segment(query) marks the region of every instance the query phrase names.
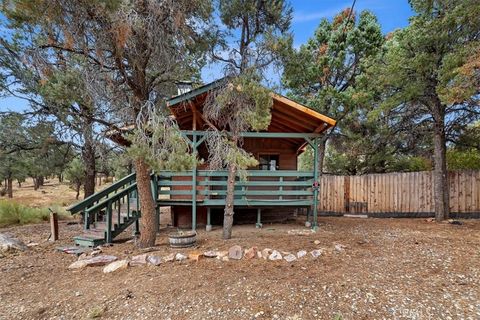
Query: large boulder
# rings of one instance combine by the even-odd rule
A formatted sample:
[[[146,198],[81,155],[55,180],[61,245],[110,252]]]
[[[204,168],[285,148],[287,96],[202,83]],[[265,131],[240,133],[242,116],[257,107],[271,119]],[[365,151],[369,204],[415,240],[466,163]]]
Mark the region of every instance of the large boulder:
[[[17,251],[24,251],[30,249],[23,242],[15,238],[14,238],[2,233],[0,233],[0,252]]]

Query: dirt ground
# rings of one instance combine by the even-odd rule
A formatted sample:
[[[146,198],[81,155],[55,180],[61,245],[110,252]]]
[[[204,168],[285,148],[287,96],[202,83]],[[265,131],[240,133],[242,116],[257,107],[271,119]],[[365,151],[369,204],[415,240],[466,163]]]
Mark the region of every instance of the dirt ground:
[[[443,319],[480,319],[480,221],[463,221],[464,225],[439,224],[421,219],[378,219],[322,218],[319,232],[308,235],[291,235],[289,230],[306,230],[299,224],[269,225],[257,230],[252,226],[234,226],[234,238],[228,241],[220,240],[221,232],[219,228],[209,233],[200,230],[198,250],[218,249],[227,250],[231,245],[238,244],[244,247],[256,246],[294,252],[301,250],[325,249],[321,257],[315,260],[310,257],[291,263],[258,259],[222,262],[216,259],[165,263],[157,267],[151,266],[132,267],[109,274],[102,274],[102,267],[91,267],[76,271],[66,269],[76,258],[72,255],[56,252],[54,247],[72,244],[71,237],[80,232],[80,226],[61,223],[61,240],[54,244],[45,241],[49,233],[49,224],[33,225],[0,229],[17,237],[26,242],[39,242],[28,252],[7,254],[0,258],[0,319],[85,319],[97,316],[103,319]],[[124,258],[141,253],[130,243],[123,242],[104,249],[104,253]],[[192,249],[170,249],[167,245],[168,230],[164,229],[158,237],[156,254],[163,256],[174,251],[188,253]],[[342,253],[333,249],[337,243],[347,246]]]

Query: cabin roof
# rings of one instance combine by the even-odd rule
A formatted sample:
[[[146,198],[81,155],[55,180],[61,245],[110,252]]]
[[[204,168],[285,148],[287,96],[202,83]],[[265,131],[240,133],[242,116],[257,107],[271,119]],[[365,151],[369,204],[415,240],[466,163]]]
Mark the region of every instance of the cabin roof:
[[[269,132],[315,133],[321,133],[337,124],[335,120],[327,116],[313,110],[297,102],[279,94],[272,92],[271,95],[273,99],[272,116],[271,123],[267,130]],[[209,92],[214,90],[223,84],[226,80],[222,78],[183,94],[171,98],[167,103],[172,113],[175,117],[181,129],[186,130],[202,130],[203,121],[202,112],[203,104]]]
[[[272,92],[273,104],[271,112],[272,116],[270,124],[266,131],[274,133],[321,133],[336,125],[336,120],[313,110],[293,100],[279,94]],[[203,105],[209,93],[224,84],[227,79],[223,78],[202,86],[180,95],[173,97],[167,101],[167,105],[175,118],[181,130],[201,130],[206,129],[206,122],[202,115]],[[131,130],[134,126],[128,126],[117,130],[113,130],[107,133],[110,139],[122,145],[130,145],[123,134]],[[284,140],[297,147],[300,152],[306,144],[304,139],[297,138],[286,139]]]

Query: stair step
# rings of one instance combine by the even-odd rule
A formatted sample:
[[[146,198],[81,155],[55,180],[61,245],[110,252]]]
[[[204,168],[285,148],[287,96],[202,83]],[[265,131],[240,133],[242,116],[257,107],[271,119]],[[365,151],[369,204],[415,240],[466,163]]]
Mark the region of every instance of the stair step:
[[[105,243],[105,239],[104,236],[97,236],[89,234],[81,234],[83,235],[76,236],[74,237],[74,241],[76,245],[90,247],[95,247],[97,246]]]

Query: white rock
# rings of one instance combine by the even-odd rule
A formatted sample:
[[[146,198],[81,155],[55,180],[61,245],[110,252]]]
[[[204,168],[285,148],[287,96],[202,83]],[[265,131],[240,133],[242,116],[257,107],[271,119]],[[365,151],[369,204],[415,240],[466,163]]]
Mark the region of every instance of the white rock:
[[[142,255],[133,256],[129,264],[131,265],[129,266],[136,266],[145,265],[147,264],[147,260],[148,254],[140,254]]]
[[[272,261],[281,260],[282,260],[283,257],[282,257],[281,253],[276,250],[273,250],[271,254],[269,255],[268,259]]]
[[[335,246],[335,250],[338,252],[343,252],[345,250],[346,246],[341,244],[336,244]]]
[[[171,262],[175,260],[175,255],[176,254],[172,253],[168,255],[164,258],[165,263],[166,262]]]
[[[315,240],[314,243],[315,245],[319,245],[321,242],[319,240]]]
[[[39,243],[33,242],[29,243],[28,242],[27,247],[34,247],[39,245]]]
[[[103,268],[103,273],[110,273],[121,269],[125,269],[128,267],[129,263],[127,260],[120,260],[112,262]]]
[[[87,264],[86,260],[79,260],[74,262],[68,266],[68,269],[79,269],[83,268],[87,266]]]
[[[208,250],[210,251],[206,251],[202,254],[206,257],[209,258],[213,258],[217,257],[218,253],[219,252],[212,250]]]
[[[314,250],[313,249],[310,253],[314,259],[318,258],[320,255],[321,257],[322,251],[318,249]]]
[[[292,262],[296,260],[297,260],[296,256],[292,254],[287,254],[289,255],[284,256],[284,259],[288,262]]]
[[[162,262],[162,258],[161,257],[152,255],[153,256],[148,256],[147,259],[148,264],[155,266],[159,266]]]
[[[185,255],[181,253],[177,253],[175,256],[175,260],[178,261],[183,261],[187,259],[188,257]]]
[[[301,250],[297,252],[297,258],[299,259],[305,256],[306,256],[307,252],[308,251],[302,250]]]
[[[99,250],[95,250],[90,253],[91,256],[96,256],[100,254],[101,252],[102,254],[102,250],[100,248]]]
[[[266,248],[261,251],[262,256],[264,259],[268,259],[268,258],[272,252],[273,250],[269,248]]]
[[[243,255],[243,251],[242,247],[238,245],[233,245],[235,246],[230,247],[228,251],[228,255],[229,259],[239,260],[242,259]]]
[[[217,254],[216,258],[223,261],[227,261],[229,260],[228,257],[228,251],[218,251]]]

